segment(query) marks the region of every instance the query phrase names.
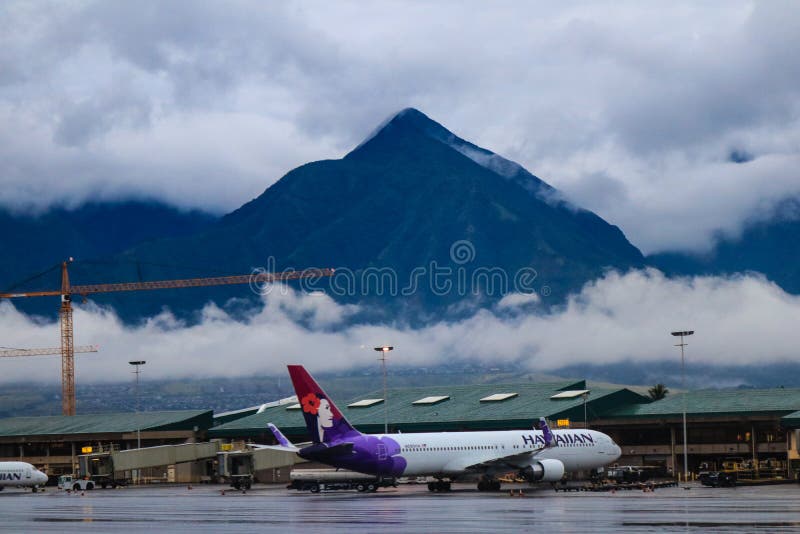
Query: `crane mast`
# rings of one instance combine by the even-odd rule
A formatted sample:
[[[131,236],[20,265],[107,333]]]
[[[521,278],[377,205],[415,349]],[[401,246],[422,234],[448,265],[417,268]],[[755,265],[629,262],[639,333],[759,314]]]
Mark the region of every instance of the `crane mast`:
[[[61,304],[59,312],[61,341],[62,367],[62,414],[70,416],[75,415],[76,408],[75,385],[74,358],[73,311],[72,312],[70,285],[66,260],[62,264],[62,275]]]

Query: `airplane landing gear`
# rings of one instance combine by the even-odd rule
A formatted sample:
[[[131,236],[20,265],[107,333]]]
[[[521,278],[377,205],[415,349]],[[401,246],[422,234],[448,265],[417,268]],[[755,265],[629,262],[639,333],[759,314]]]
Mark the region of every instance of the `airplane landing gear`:
[[[447,492],[451,491],[451,482],[440,480],[428,483],[428,490],[431,492]]]

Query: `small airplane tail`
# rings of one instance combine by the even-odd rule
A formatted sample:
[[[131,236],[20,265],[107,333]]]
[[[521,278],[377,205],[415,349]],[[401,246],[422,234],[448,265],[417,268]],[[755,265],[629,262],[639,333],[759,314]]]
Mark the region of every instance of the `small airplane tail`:
[[[361,435],[344,417],[332,400],[321,388],[303,366],[297,365],[289,365],[288,369],[306,424],[309,435],[313,443],[334,444]]]
[[[543,434],[543,438],[545,442],[545,448],[557,446],[553,435],[549,427],[545,418],[541,417],[539,421],[539,426]]]
[[[279,445],[285,447],[295,447],[282,433],[274,424],[268,423],[268,427],[271,432]]]
[[[251,444],[250,447],[256,449],[266,449],[283,452],[299,453],[300,449],[289,441],[273,423],[267,423],[268,428],[272,433],[279,445],[267,445]]]

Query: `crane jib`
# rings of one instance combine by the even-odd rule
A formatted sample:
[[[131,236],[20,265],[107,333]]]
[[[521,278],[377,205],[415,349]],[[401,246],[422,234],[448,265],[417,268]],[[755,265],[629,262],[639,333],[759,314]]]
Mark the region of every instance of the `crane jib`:
[[[141,282],[83,285],[72,285],[68,291],[54,290],[38,291],[19,293],[0,293],[0,298],[16,298],[46,296],[58,296],[64,294],[73,294],[82,295],[111,292],[196,287],[204,287],[218,285],[246,284],[256,282],[275,282],[305,278],[332,276],[334,269],[309,269],[301,271],[288,271],[277,273],[256,273],[245,275],[153,281]]]

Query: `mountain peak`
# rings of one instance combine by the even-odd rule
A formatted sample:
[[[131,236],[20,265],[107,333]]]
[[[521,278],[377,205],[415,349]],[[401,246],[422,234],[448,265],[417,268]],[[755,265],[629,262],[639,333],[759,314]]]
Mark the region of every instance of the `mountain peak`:
[[[438,128],[449,133],[445,128],[431,119],[426,115],[420,111],[411,107],[407,107],[391,115],[379,124],[351,153],[357,151],[382,134],[386,134],[398,128],[410,128],[415,129],[424,134],[427,131]]]
[[[388,121],[385,126],[389,124],[401,124],[405,126],[414,128],[427,135],[435,137],[443,135],[455,137],[455,135],[439,123],[429,117],[424,113],[413,107],[408,107],[394,114]]]
[[[394,114],[390,120],[399,119],[423,120],[432,121],[429,117],[417,109],[412,107],[407,107]]]
[[[382,141],[389,141],[389,144],[396,144],[397,139],[404,137],[423,137],[437,141],[456,151],[481,166],[504,178],[512,180],[534,194],[550,193],[552,188],[518,164],[461,138],[422,112],[410,106],[395,113],[385,120],[347,156],[359,153],[373,143],[380,145]]]

